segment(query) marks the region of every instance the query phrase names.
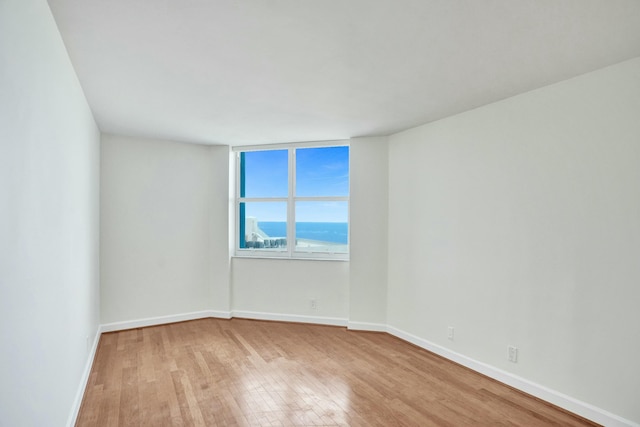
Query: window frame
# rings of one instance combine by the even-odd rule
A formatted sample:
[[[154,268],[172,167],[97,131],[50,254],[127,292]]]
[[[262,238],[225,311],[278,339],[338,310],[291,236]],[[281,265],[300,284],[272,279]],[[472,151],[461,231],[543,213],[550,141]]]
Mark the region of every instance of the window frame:
[[[332,147],[349,147],[349,181],[351,177],[351,154],[349,140],[339,140],[337,141],[325,141],[306,143],[273,144],[253,146],[238,146],[232,148],[235,163],[234,200],[234,218],[235,227],[233,240],[234,256],[238,257],[259,258],[294,259],[312,259],[348,261],[350,256],[350,236],[351,232],[350,219],[350,186],[348,196],[296,196],[296,149]],[[295,215],[296,202],[321,202],[324,201],[347,202],[347,252],[333,252],[321,251],[317,252],[296,250],[296,224]],[[260,151],[275,151],[278,150],[287,150],[288,160],[288,186],[287,197],[241,197],[241,153]],[[252,202],[285,202],[287,212],[286,220],[287,247],[282,249],[240,248],[240,233],[242,225],[240,219],[240,204]]]

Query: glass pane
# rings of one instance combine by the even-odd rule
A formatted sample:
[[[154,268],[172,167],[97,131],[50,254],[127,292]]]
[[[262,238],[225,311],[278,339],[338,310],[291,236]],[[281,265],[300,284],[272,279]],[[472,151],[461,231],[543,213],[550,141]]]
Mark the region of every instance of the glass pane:
[[[338,147],[304,148],[296,149],[296,196],[304,197],[309,196],[349,196],[349,147],[345,146]]]
[[[296,244],[295,248],[297,251],[312,252],[343,253],[348,253],[348,203],[340,201],[328,201],[306,202],[296,202],[296,222],[295,226],[296,232]]]
[[[286,231],[287,205],[286,202],[249,202],[245,203],[240,203],[239,216],[239,247],[242,249],[260,249],[281,250],[285,249],[287,244]]]
[[[288,150],[265,150],[267,151],[243,152],[240,153],[240,197],[287,197],[288,193]]]

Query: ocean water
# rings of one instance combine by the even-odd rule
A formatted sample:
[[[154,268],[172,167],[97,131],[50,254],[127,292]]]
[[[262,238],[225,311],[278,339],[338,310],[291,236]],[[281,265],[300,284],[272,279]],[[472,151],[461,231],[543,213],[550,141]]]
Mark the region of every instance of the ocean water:
[[[296,222],[296,234],[297,238],[344,244],[348,244],[348,223],[339,223],[327,222],[323,223],[315,222]],[[286,237],[286,222],[258,222],[259,228],[271,237]]]

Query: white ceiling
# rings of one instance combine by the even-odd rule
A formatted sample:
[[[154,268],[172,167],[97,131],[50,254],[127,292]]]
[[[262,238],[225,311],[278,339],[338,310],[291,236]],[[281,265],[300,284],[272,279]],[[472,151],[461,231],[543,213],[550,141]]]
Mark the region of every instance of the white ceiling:
[[[209,144],[244,144],[341,139],[358,136],[384,135],[429,122],[640,55],[640,0],[48,0],[98,125],[103,132]]]

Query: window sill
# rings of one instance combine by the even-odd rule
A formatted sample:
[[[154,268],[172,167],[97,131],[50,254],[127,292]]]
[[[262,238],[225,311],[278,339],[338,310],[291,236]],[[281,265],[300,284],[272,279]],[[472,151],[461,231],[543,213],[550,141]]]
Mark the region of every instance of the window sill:
[[[259,259],[263,260],[267,259],[271,260],[292,261],[327,261],[346,262],[350,261],[349,257],[344,258],[324,257],[319,256],[309,257],[300,256],[292,257],[277,256],[273,256],[258,254],[247,255],[241,254],[235,254],[230,256],[231,258],[246,259]]]

